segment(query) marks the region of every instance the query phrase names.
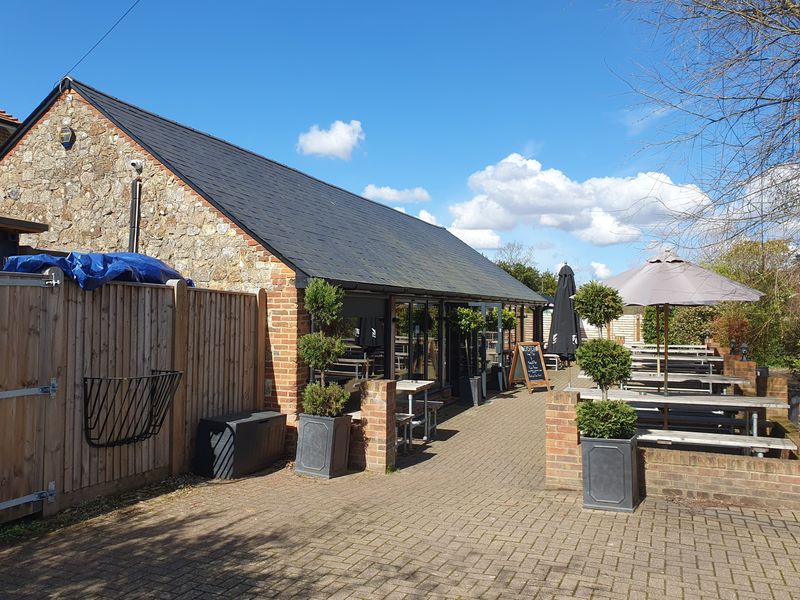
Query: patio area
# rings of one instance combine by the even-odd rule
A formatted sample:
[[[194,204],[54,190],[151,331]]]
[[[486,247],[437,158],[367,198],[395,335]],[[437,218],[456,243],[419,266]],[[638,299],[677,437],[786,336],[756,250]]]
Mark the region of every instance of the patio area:
[[[155,498],[34,540],[0,550],[0,586],[4,598],[392,598],[726,598],[755,599],[796,597],[800,561],[795,553],[800,541],[800,513],[788,511],[721,510],[647,499],[635,514],[585,511],[579,493],[544,491],[544,392],[530,394],[523,388],[476,408],[457,412],[439,424],[439,439],[401,459],[399,471],[386,476],[363,473],[327,481],[300,478],[286,470],[233,482],[214,482]],[[559,371],[552,377],[558,389],[568,385],[568,371]]]

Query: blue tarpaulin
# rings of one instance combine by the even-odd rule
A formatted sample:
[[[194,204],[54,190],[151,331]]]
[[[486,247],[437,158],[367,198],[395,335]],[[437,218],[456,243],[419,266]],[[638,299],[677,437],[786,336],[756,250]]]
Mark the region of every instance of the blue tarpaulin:
[[[65,276],[76,281],[81,288],[91,291],[110,281],[120,281],[163,284],[172,279],[184,279],[177,271],[157,259],[141,254],[124,252],[110,253],[90,253],[72,252],[66,257],[56,256],[45,254],[13,256],[8,258],[3,270],[8,272],[39,273],[49,267],[58,267],[64,271]],[[190,279],[186,279],[188,286],[195,286]]]

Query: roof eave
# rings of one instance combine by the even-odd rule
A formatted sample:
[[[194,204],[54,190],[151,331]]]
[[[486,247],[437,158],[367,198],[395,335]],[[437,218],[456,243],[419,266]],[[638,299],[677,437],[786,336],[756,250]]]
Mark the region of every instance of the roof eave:
[[[546,302],[533,299],[519,298],[501,295],[481,294],[473,294],[432,290],[425,289],[347,281],[325,278],[329,282],[349,291],[364,291],[399,296],[420,296],[467,301],[481,301],[485,302],[523,304],[533,306],[540,305],[545,306]]]

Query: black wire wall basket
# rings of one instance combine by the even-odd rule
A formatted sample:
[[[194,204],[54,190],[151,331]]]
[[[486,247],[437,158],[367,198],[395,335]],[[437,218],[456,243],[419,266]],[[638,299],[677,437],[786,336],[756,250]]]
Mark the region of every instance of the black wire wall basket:
[[[182,372],[174,371],[153,370],[151,375],[135,377],[84,377],[83,391],[84,399],[84,430],[87,443],[93,447],[111,447],[131,444],[145,440],[158,434],[162,426],[175,395]]]

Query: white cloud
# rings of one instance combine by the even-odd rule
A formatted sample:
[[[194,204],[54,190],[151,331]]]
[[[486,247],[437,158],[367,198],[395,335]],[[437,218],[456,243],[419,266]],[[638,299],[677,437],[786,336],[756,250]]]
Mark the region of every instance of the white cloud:
[[[476,249],[494,249],[499,248],[502,244],[500,237],[496,232],[490,229],[462,229],[455,227],[448,227],[448,231],[463,241],[470,246]]]
[[[303,154],[310,154],[338,158],[344,160],[349,160],[354,149],[360,141],[366,138],[360,121],[352,120],[348,123],[336,119],[328,129],[321,129],[316,123],[306,132],[299,135],[298,139],[297,150]]]
[[[394,209],[395,210],[404,214],[407,214],[406,208],[401,206],[395,206]]]
[[[424,209],[421,209],[418,215],[418,218],[426,222],[434,225],[438,225],[438,222],[435,216],[431,213]]]
[[[606,264],[600,262],[596,262],[592,261],[591,265],[596,279],[603,280],[611,276],[612,272]]]
[[[408,203],[425,202],[431,199],[429,192],[425,189],[421,187],[398,189],[387,186],[383,186],[379,187],[369,183],[363,190],[362,195],[369,199],[388,203],[393,202]]]
[[[469,176],[469,185],[476,194],[473,199],[448,207],[454,218],[453,227],[459,229],[482,229],[509,230],[521,223],[534,224],[570,231],[577,237],[597,245],[605,245],[634,241],[642,238],[646,231],[673,215],[696,210],[698,206],[708,204],[708,198],[695,186],[674,184],[667,175],[654,172],[640,173],[632,177],[610,177],[592,178],[582,182],[574,181],[557,169],[543,169],[540,162],[515,153]]]

